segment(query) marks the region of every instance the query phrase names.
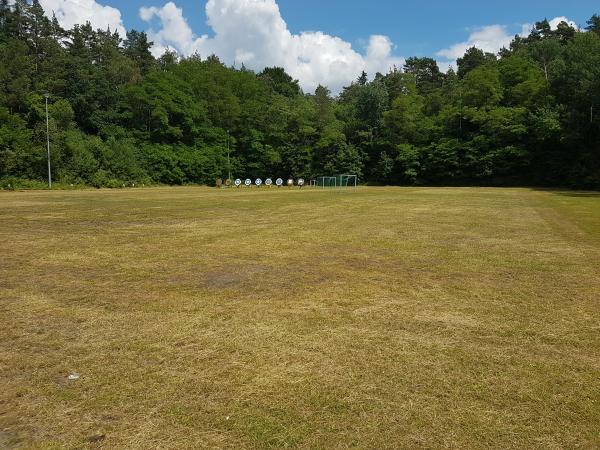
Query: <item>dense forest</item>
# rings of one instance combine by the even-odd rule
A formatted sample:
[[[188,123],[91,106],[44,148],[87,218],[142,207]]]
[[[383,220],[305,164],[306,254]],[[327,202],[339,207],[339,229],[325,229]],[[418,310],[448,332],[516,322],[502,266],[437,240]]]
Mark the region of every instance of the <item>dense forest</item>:
[[[373,77],[372,81],[365,72],[335,97],[325,86],[319,86],[314,93],[303,93],[298,83],[280,68],[266,68],[260,73],[224,65],[216,56],[199,55],[183,58],[169,52],[154,59],[146,33],[133,30],[123,37],[109,30],[94,30],[89,23],[65,31],[55,18],[48,19],[38,1],[18,0],[13,4],[0,0],[0,186],[41,182],[47,178],[45,93],[49,94],[49,117],[53,178],[62,183],[111,187],[134,183],[211,184],[228,174],[227,150],[233,175],[243,177],[311,177],[341,173],[359,174],[361,182],[412,185],[526,185],[600,188],[600,17],[594,14],[583,31],[563,23],[553,30],[546,20],[537,23],[528,37],[518,37],[496,56],[471,47],[458,61],[457,69],[442,73],[432,58],[409,58],[404,66]]]

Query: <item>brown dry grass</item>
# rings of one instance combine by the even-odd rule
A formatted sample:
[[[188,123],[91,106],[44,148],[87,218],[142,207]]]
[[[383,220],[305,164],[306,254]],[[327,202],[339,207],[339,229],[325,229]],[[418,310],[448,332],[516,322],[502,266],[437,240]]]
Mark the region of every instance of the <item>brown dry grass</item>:
[[[599,448],[600,444],[600,200],[599,194],[507,189],[431,189],[365,188],[353,193],[275,190],[225,191],[197,188],[165,188],[148,190],[0,193],[0,447],[33,448],[372,448]],[[65,379],[73,371],[83,375],[77,382]]]

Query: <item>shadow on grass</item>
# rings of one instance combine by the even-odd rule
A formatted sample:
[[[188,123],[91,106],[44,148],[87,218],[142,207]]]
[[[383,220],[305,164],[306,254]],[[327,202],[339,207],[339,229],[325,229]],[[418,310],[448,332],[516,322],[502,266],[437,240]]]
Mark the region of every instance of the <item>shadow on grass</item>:
[[[569,197],[590,198],[599,198],[600,200],[600,192],[571,192],[566,191],[562,192],[556,192],[555,194],[557,195]]]
[[[580,191],[558,190],[550,188],[533,188],[533,190],[538,191],[549,192],[555,195],[578,198],[600,198],[600,191]]]

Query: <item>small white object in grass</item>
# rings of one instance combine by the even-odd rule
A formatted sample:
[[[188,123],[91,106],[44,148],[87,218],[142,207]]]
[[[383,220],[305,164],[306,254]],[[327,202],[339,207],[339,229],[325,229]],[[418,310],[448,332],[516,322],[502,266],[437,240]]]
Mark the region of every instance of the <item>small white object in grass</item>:
[[[229,420],[230,418],[230,416],[226,416],[226,420]]]
[[[66,378],[70,381],[75,381],[80,379],[80,374],[76,373],[72,373]]]

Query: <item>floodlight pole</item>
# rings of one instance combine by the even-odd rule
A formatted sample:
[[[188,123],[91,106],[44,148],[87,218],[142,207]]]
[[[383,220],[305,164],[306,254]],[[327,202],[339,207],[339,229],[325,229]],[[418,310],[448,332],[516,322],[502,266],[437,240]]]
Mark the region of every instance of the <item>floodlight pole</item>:
[[[47,139],[47,157],[48,175],[48,179],[49,189],[52,189],[51,165],[50,143],[49,128],[49,122],[48,103],[49,93],[44,94],[45,100],[46,117]]]
[[[228,170],[228,179],[231,180],[231,173],[230,154],[230,130],[227,130],[227,150]]]

